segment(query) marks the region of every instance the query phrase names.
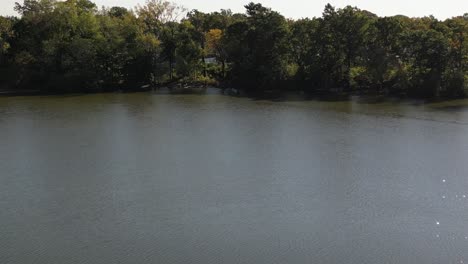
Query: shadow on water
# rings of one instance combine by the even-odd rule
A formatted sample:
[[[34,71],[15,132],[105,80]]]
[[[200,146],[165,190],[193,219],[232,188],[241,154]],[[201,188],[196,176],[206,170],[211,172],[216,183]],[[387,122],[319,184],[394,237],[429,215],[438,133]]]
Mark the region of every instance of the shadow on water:
[[[395,105],[426,108],[431,110],[451,112],[461,112],[468,111],[468,100],[463,98],[449,98],[427,99],[423,99],[407,97],[391,96],[379,93],[372,94],[366,93],[339,93],[321,92],[310,94],[299,92],[294,92],[293,91],[280,93],[271,92],[258,96],[246,96],[256,101],[264,100],[274,102],[311,102],[336,103],[351,103],[359,105]]]
[[[431,109],[438,111],[449,112],[467,112],[468,110],[468,102],[467,100],[463,100],[457,99],[459,100],[452,100],[442,101],[431,104]]]
[[[388,107],[392,105],[398,108],[405,107],[414,107],[441,113],[445,112],[449,113],[464,112],[468,112],[468,101],[465,99],[434,99],[430,100],[424,99],[417,99],[405,97],[390,96],[379,93],[363,93],[325,92],[321,91],[313,93],[307,93],[296,91],[284,91],[282,92],[273,90],[264,92],[260,95],[250,95],[234,89],[222,89],[214,87],[210,87],[201,89],[171,89],[167,87],[160,87],[160,88],[143,91],[128,92],[120,91],[97,93],[92,93],[94,95],[102,96],[111,95],[127,95],[131,94],[150,95],[166,95],[170,96],[191,95],[199,96],[214,95],[222,95],[232,97],[247,98],[253,101],[266,101],[282,103],[287,103],[314,102],[326,104],[328,103],[345,105],[345,108],[350,108],[354,109],[363,107],[368,110],[372,111],[369,107],[373,106],[377,108]],[[0,97],[37,97],[60,98],[66,99],[70,98],[85,97],[91,93],[65,93],[66,94],[51,93],[45,93],[31,90],[16,92],[0,91]]]
[[[403,104],[415,106],[422,106],[433,102],[428,100],[420,99],[408,98],[384,95],[385,94],[370,94],[330,92],[320,92],[312,93],[294,92],[292,91],[279,93],[271,91],[260,95],[242,95],[256,101],[265,100],[263,101],[282,102],[304,102],[311,101],[337,103],[339,102],[343,103],[350,102],[358,104],[363,104],[367,105],[388,103],[393,104]],[[441,102],[445,102],[445,100],[440,100]]]
[[[257,101],[261,101],[284,102],[295,102],[312,101],[335,102],[343,102],[350,101],[351,95],[347,94],[317,93],[311,94],[300,92],[284,92],[270,91],[266,91],[265,93],[252,95],[246,94],[242,94],[239,96],[247,97],[253,100]]]

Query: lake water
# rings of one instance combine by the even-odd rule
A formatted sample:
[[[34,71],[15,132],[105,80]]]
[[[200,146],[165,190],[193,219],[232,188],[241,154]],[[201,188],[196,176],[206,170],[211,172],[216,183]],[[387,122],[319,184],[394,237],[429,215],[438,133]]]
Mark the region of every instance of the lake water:
[[[311,101],[270,102],[224,96],[212,92],[207,95],[169,95],[153,93],[26,97],[0,97],[0,264],[27,264],[194,263],[198,264],[235,263],[269,264],[274,263],[357,263],[468,263],[468,100],[429,104],[352,101],[325,102]]]

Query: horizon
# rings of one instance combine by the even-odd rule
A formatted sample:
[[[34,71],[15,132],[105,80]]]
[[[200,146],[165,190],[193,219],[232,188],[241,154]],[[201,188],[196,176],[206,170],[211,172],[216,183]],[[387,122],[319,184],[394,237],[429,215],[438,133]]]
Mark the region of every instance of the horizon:
[[[337,8],[341,8],[350,5],[374,13],[379,16],[389,16],[402,15],[410,17],[422,17],[432,15],[438,19],[443,20],[453,17],[463,15],[468,12],[468,1],[455,0],[437,1],[431,1],[417,0],[413,1],[401,0],[396,0],[391,3],[385,1],[359,0],[322,0],[303,3],[303,0],[291,0],[287,2],[276,0],[266,0],[262,1],[254,1],[279,12],[286,17],[294,19],[320,17],[324,7],[328,2]],[[201,2],[193,3],[193,0],[174,0],[173,2],[183,6],[189,10],[197,9],[203,12],[211,12],[218,11],[222,9],[229,9],[237,13],[245,13],[244,5],[251,1],[241,0],[228,0],[224,1],[208,0]],[[133,8],[139,4],[144,4],[146,0],[95,0],[94,2],[99,8],[104,7],[121,6],[127,8]],[[3,0],[0,4],[0,15],[7,16],[14,16],[18,14],[13,9],[15,2],[23,2],[16,0]]]

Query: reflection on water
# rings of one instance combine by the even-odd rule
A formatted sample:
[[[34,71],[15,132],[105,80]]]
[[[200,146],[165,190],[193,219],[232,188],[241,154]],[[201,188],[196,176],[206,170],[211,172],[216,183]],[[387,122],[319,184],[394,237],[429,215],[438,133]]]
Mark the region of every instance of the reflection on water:
[[[468,182],[466,177],[468,150],[468,101],[462,100],[427,104],[364,100],[326,102],[301,100],[274,102],[222,96],[213,92],[207,95],[121,94],[0,98],[0,263],[336,263],[465,263],[468,259]]]

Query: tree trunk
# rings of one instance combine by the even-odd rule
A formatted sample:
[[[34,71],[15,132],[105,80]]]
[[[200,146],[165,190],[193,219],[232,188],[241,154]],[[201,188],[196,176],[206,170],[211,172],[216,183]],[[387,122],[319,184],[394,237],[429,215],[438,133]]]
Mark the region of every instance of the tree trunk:
[[[345,81],[345,90],[349,92],[351,89],[350,73],[351,67],[351,55],[348,53],[346,61]]]
[[[203,71],[203,75],[206,79],[207,75],[207,68],[205,58],[203,54],[202,56]]]
[[[225,79],[226,76],[225,71],[225,60],[222,60],[222,79]]]
[[[173,59],[171,58],[170,57],[169,62],[170,77],[170,81],[173,81]]]
[[[203,40],[201,46],[203,51],[202,53],[202,57],[203,71],[203,75],[206,79],[207,75],[207,67],[205,59],[205,44]]]

